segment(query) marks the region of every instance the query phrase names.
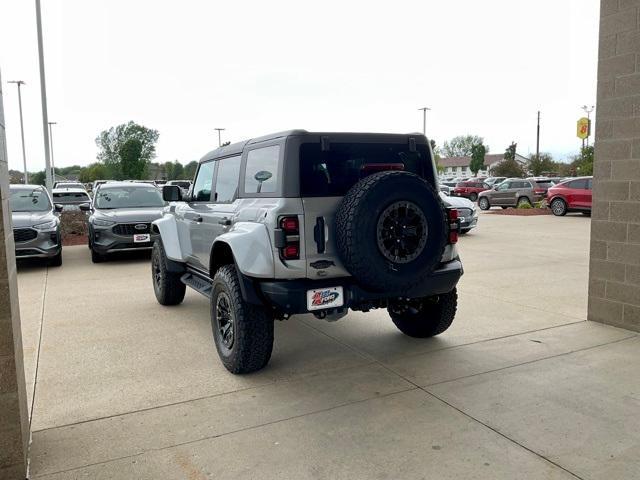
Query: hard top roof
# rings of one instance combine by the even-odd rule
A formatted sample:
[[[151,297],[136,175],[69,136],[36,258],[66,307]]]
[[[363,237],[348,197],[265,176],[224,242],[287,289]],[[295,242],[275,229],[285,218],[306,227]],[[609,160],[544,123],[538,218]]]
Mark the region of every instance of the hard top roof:
[[[332,140],[339,140],[344,141],[352,137],[354,141],[362,141],[375,138],[398,142],[412,137],[416,138],[416,144],[426,144],[428,139],[421,133],[410,133],[404,134],[384,133],[344,132],[312,132],[302,129],[292,129],[258,137],[238,142],[212,150],[201,158],[200,162],[228,156],[241,154],[246,146],[286,137],[295,136],[306,136],[313,137],[328,136]]]

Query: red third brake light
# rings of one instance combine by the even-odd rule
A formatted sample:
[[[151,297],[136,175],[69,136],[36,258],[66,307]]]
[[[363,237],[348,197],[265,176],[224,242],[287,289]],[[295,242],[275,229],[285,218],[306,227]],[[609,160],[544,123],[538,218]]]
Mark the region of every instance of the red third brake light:
[[[459,227],[458,218],[458,213],[457,209],[452,208],[447,210],[448,212],[449,228],[450,226],[449,233],[449,243],[454,244],[458,242],[458,231]]]

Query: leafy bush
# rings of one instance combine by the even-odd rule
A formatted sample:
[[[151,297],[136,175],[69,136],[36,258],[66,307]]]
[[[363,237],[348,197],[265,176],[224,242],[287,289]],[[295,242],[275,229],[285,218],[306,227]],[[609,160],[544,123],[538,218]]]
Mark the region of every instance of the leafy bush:
[[[517,205],[517,208],[520,209],[531,209],[533,208],[530,203],[526,202],[525,203],[521,203]]]

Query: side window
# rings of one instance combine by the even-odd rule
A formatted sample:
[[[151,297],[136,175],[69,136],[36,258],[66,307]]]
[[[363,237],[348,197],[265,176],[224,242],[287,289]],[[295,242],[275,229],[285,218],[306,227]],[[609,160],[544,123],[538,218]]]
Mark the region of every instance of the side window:
[[[272,193],[276,192],[278,181],[279,159],[280,146],[275,145],[249,151],[247,157],[244,187],[246,193]]]
[[[218,161],[219,165],[216,177],[214,202],[218,203],[230,203],[235,199],[239,182],[240,164],[240,156],[236,156],[223,159]]]
[[[587,184],[586,188],[589,190],[592,190],[592,180],[591,178],[587,180]]]
[[[512,186],[514,182],[504,182],[500,184],[498,188],[498,191],[503,191],[513,187]]]
[[[202,163],[197,173],[193,189],[193,201],[211,201],[211,195],[214,169],[215,163],[211,161],[206,163]]]
[[[578,180],[576,180],[569,182],[567,186],[572,189],[585,189],[587,188],[587,184],[586,180],[582,179]]]

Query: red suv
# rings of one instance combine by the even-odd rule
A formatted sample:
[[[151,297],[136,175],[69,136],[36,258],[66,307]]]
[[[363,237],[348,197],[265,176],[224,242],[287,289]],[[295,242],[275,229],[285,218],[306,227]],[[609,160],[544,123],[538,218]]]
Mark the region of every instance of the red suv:
[[[481,181],[470,180],[458,183],[452,192],[452,195],[461,197],[465,197],[472,201],[476,201],[480,192],[491,189],[491,187],[485,183]]]
[[[546,198],[553,214],[557,216],[564,216],[567,212],[578,211],[586,215],[590,215],[592,204],[592,177],[581,177],[565,181],[548,189]]]

